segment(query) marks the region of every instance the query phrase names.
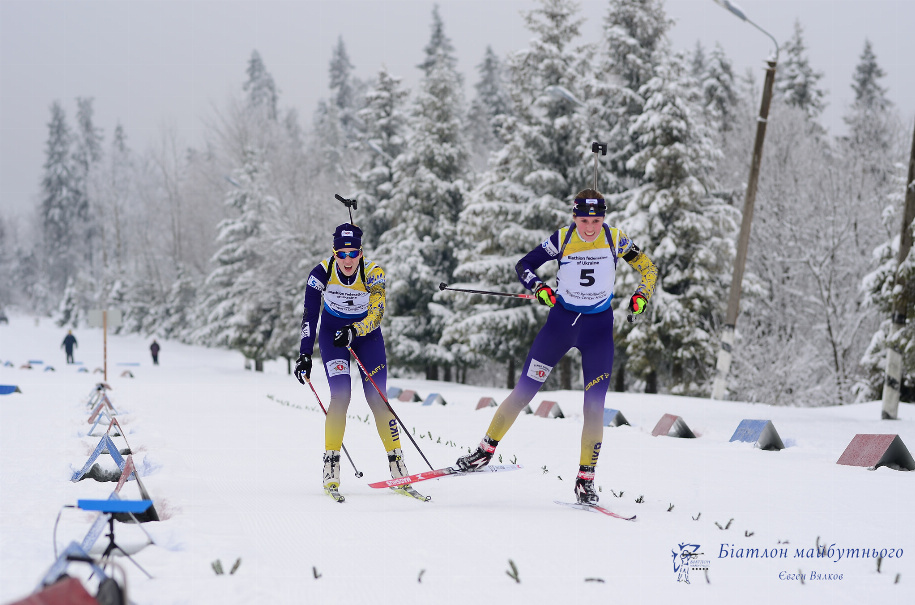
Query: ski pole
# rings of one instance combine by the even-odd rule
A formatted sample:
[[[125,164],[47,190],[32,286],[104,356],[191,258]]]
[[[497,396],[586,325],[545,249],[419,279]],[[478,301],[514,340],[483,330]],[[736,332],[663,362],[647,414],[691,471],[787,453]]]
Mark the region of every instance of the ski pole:
[[[352,459],[348,453],[345,447],[341,441],[341,447],[343,451],[346,455],[349,461],[355,472],[355,476],[359,478],[363,477],[363,473],[359,471],[355,466]],[[322,410],[327,417],[327,410],[326,410],[310,380],[311,379],[306,378],[306,381],[311,388]]]
[[[407,432],[403,423],[389,402],[387,398],[377,385],[359,358],[349,345],[347,348],[352,355],[364,374],[368,378],[399,424],[402,427],[413,444],[431,470],[435,470],[422,451],[408,430]]]
[[[447,283],[441,282],[438,288],[443,291],[448,290],[460,292],[488,295],[519,298],[530,300],[535,300],[535,296],[531,294],[519,294],[490,291],[473,290],[456,288],[449,287]]]

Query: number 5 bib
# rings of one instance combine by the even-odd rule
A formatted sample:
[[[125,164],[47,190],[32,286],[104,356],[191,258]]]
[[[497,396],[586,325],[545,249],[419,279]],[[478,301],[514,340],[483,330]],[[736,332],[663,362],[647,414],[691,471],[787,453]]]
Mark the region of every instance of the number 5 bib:
[[[605,227],[602,235],[593,242],[584,242],[575,230],[569,238],[567,233],[560,232],[560,239],[566,243],[561,250],[557,275],[557,296],[564,307],[572,311],[585,314],[599,313],[608,309],[613,296],[616,264],[617,260],[609,229]]]

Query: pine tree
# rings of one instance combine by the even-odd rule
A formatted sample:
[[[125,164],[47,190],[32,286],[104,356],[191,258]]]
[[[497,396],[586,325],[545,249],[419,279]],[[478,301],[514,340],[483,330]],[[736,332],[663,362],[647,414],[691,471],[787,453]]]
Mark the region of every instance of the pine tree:
[[[843,118],[849,130],[847,143],[859,153],[886,153],[892,142],[892,133],[896,125],[892,123],[891,111],[892,103],[886,96],[887,90],[879,84],[879,80],[885,77],[885,73],[878,63],[869,40],[865,40],[864,48],[853,76],[852,88],[856,96],[848,112]]]
[[[915,356],[909,343],[915,341],[915,323],[907,322],[904,328],[898,332],[892,321],[896,292],[897,272],[905,280],[909,304],[906,313],[907,317],[915,313],[915,256],[910,252],[900,265],[898,259],[900,239],[898,233],[904,210],[907,170],[903,164],[897,164],[894,185],[886,197],[886,207],[882,214],[886,230],[893,235],[875,248],[872,254],[877,263],[875,268],[861,279],[861,287],[866,294],[865,307],[882,319],[873,334],[860,362],[865,374],[855,387],[859,400],[871,400],[881,398],[886,369],[887,350],[894,347],[902,352],[903,400],[911,400],[915,370]]]
[[[164,300],[162,317],[157,327],[157,332],[167,338],[183,339],[192,330],[192,322],[193,310],[197,301],[197,285],[184,266],[178,265],[176,278],[167,292]]]
[[[725,133],[731,130],[737,98],[735,87],[735,80],[732,65],[720,44],[716,43],[701,74],[700,87],[703,98],[703,104],[711,122],[719,132]]]
[[[105,193],[108,202],[107,215],[108,221],[102,223],[103,225],[110,224],[110,228],[103,231],[104,250],[110,250],[114,260],[114,268],[118,274],[123,270],[128,251],[127,224],[127,212],[132,200],[134,179],[132,154],[127,144],[127,137],[122,125],[118,122],[113,133]]]
[[[261,270],[268,252],[273,253],[269,238],[277,215],[278,205],[276,198],[268,193],[269,167],[263,162],[263,151],[248,149],[244,166],[234,171],[232,177],[238,185],[227,192],[226,203],[235,215],[220,222],[217,241],[220,246],[212,261],[217,265],[206,279],[203,308],[208,310],[206,325],[195,332],[194,339],[203,344],[227,346],[238,350],[261,366],[267,354],[267,342],[271,334],[275,316],[258,317],[264,306],[263,301],[274,294],[270,281],[266,279]]]
[[[433,6],[430,42],[424,47],[425,55],[425,60],[417,67],[423,71],[427,78],[434,67],[441,61],[444,61],[449,69],[456,70],[457,61],[453,44],[450,39],[445,33],[444,28],[444,24],[440,16],[438,3]]]
[[[707,67],[707,59],[704,47],[702,46],[701,41],[697,40],[693,53],[690,59],[690,73],[693,78],[701,82]]]
[[[477,94],[471,104],[468,114],[468,122],[474,151],[478,165],[485,166],[489,153],[500,145],[499,134],[501,117],[510,114],[510,100],[505,89],[506,84],[502,62],[493,51],[491,46],[487,46],[482,62],[478,65],[479,79],[475,87]]]
[[[354,92],[351,81],[351,73],[354,67],[351,63],[346,50],[342,36],[340,36],[333,50],[329,69],[331,97],[332,102],[336,105],[344,131],[352,130],[352,112]]]
[[[366,105],[357,115],[366,125],[364,149],[361,163],[353,173],[353,179],[356,191],[351,197],[358,200],[360,217],[359,223],[364,232],[364,245],[370,250],[383,233],[389,229],[394,218],[390,207],[394,184],[394,162],[406,150],[408,117],[405,111],[405,104],[410,92],[402,88],[400,78],[393,77],[386,68],[382,67],[372,88],[366,96]]]
[[[630,134],[640,150],[631,157],[626,167],[630,173],[641,175],[642,184],[608,201],[608,206],[621,209],[608,217],[608,223],[620,225],[658,266],[658,280],[647,317],[643,317],[626,337],[628,368],[645,383],[647,392],[656,392],[662,388],[681,394],[700,394],[712,374],[715,359],[714,322],[721,312],[722,293],[727,291],[731,253],[730,237],[736,226],[734,213],[725,203],[708,195],[708,180],[713,164],[719,153],[698,117],[700,108],[690,103],[686,69],[679,57],[671,57],[657,67],[657,74],[638,91],[645,102],[643,111],[631,125]],[[616,289],[624,303],[637,278],[634,272],[626,271],[619,276]]]
[[[48,268],[49,289],[52,295],[62,292],[68,280],[74,273],[75,263],[73,256],[76,234],[78,197],[71,155],[72,137],[63,108],[56,100],[51,106],[51,120],[48,125],[49,133],[45,151],[44,173],[42,181],[41,219],[45,258]]]
[[[438,379],[438,367],[444,367],[446,381],[451,379],[451,367],[456,361],[451,352],[438,344],[449,312],[447,305],[432,302],[440,282],[450,280],[457,262],[455,254],[458,246],[456,226],[467,192],[470,178],[469,153],[464,134],[461,80],[448,56],[440,49],[436,62],[428,67],[416,98],[413,113],[414,129],[410,136],[406,152],[394,161],[394,180],[390,203],[392,227],[381,236],[376,256],[387,275],[387,312],[390,322],[387,343],[390,362],[416,370],[423,369],[428,379]]]
[[[74,142],[73,159],[73,167],[76,201],[75,216],[79,243],[77,248],[80,259],[92,269],[94,261],[94,253],[101,245],[99,234],[102,217],[99,211],[99,174],[101,161],[103,156],[102,145],[103,137],[101,129],[97,128],[94,123],[93,98],[81,98],[77,99],[77,130]]]
[[[506,145],[493,154],[489,169],[471,193],[458,225],[461,238],[467,243],[454,274],[462,284],[481,289],[516,292],[520,289],[514,267],[518,260],[566,222],[570,222],[570,203],[576,192],[591,183],[580,180],[582,158],[589,155],[590,146],[582,150],[581,141],[587,137],[586,119],[573,101],[550,93],[557,85],[575,95],[586,72],[588,49],[573,46],[580,33],[581,20],[577,14],[577,4],[568,0],[541,0],[538,7],[525,14],[526,26],[533,34],[529,49],[513,54],[509,61],[511,111],[503,118],[502,133]],[[507,385],[514,386],[514,363],[521,363],[545,317],[544,309],[509,299],[460,297],[459,313],[451,319],[442,342],[452,350],[479,363],[485,360],[508,362]],[[556,269],[545,265],[539,274],[546,280]]]
[[[641,87],[654,77],[658,63],[671,52],[667,33],[674,23],[666,15],[661,0],[610,0],[603,25],[600,45],[592,77],[585,82],[585,94],[595,139],[608,142],[608,165],[611,173],[598,182],[598,189],[606,194],[624,190],[630,180],[639,176],[630,174],[627,168],[628,161],[638,150],[638,143],[629,136],[632,122],[642,113],[645,100],[639,94]]]
[[[795,21],[794,35],[783,46],[784,57],[780,62],[776,75],[776,89],[788,105],[803,109],[811,120],[815,120],[821,113],[824,108],[825,93],[819,86],[819,82],[822,78],[823,74],[814,70],[810,65],[803,33],[803,29],[799,21]]]
[[[269,120],[276,121],[278,117],[277,107],[278,93],[272,75],[268,72],[258,50],[253,50],[248,63],[247,72],[248,78],[242,89],[248,93],[247,102],[249,107],[262,113]]]

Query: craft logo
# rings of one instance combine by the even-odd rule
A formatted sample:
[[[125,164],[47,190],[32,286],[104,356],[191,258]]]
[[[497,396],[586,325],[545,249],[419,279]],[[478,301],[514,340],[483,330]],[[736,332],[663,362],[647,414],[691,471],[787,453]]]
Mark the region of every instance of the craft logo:
[[[527,372],[527,376],[541,383],[545,382],[552,369],[552,366],[548,366],[534,359],[532,359]]]
[[[677,549],[672,550],[673,569],[677,577],[677,582],[690,583],[690,571],[704,571],[708,569],[710,560],[698,558],[705,553],[699,552],[700,544],[679,543]]]
[[[348,360],[341,359],[326,361],[326,365],[328,377],[332,377],[343,374],[348,374],[349,371]]]

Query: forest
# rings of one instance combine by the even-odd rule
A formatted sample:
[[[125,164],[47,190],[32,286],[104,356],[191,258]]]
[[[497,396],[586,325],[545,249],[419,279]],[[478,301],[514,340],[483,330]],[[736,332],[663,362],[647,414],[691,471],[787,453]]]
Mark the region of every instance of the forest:
[[[67,116],[64,99],[50,100],[39,203],[25,219],[0,217],[0,281],[0,307],[27,309],[54,318],[62,328],[84,326],[88,309],[121,309],[124,323],[117,330],[241,351],[256,370],[267,360],[297,358],[305,283],[312,268],[332,254],[331,233],[349,216],[334,194],[359,201],[354,220],[364,231],[365,255],[385,269],[387,305],[382,326],[392,375],[511,387],[548,310],[529,301],[440,291],[438,284],[521,293],[514,269],[517,260],[570,220],[574,193],[595,184],[608,201],[607,223],[622,228],[659,267],[658,287],[641,319],[629,324],[620,308],[616,320],[613,390],[709,396],[714,377],[759,109],[764,69],[737,74],[721,46],[674,52],[667,34],[673,25],[661,0],[607,0],[599,41],[582,39],[583,16],[572,0],[533,0],[525,18],[529,44],[502,57],[483,46],[475,74],[459,74],[453,46],[437,7],[431,14],[428,42],[416,62],[422,76],[414,91],[387,69],[359,79],[341,35],[332,52],[325,95],[312,116],[303,116],[279,95],[280,86],[255,48],[234,92],[203,118],[204,140],[191,144],[166,127],[147,149],[134,149],[122,125],[107,133],[96,126],[92,97],[76,98],[76,115]],[[797,406],[837,405],[881,397],[888,348],[903,353],[903,400],[911,400],[912,328],[896,331],[891,320],[913,122],[888,100],[874,43],[863,39],[842,135],[831,135],[819,121],[828,96],[809,60],[801,22],[779,51],[727,393],[729,399]],[[572,350],[545,388],[582,388],[579,356]],[[627,301],[639,276],[620,263],[613,302]],[[597,140],[609,146],[595,173],[591,144]],[[910,277],[913,265],[907,257],[898,273]],[[544,265],[540,276],[552,278],[556,268]]]

